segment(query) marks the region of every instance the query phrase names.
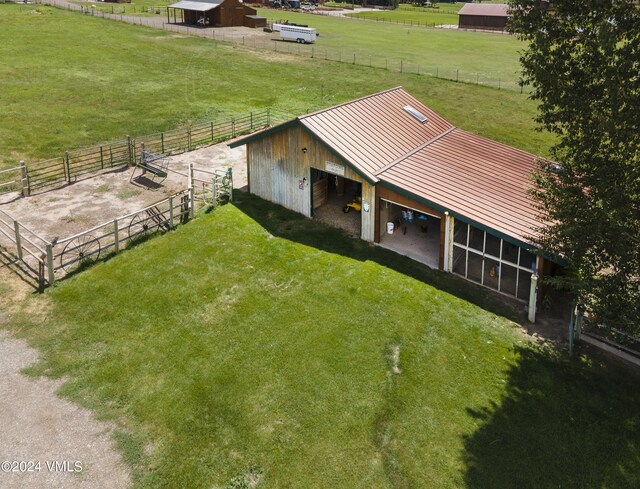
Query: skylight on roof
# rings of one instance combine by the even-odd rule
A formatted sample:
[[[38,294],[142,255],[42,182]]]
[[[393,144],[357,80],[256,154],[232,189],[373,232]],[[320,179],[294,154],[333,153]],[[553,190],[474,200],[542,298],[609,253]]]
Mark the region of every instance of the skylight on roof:
[[[427,117],[424,115],[419,111],[411,106],[408,105],[403,107],[404,110],[411,115],[420,122],[424,123],[428,121]]]

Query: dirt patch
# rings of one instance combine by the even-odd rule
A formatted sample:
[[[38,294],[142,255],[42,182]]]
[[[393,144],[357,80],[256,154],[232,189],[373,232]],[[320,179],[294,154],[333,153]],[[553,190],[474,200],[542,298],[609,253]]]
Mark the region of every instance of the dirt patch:
[[[130,181],[134,168],[123,168],[84,179],[63,187],[41,192],[26,198],[19,198],[15,195],[5,194],[0,202],[0,208],[11,215],[15,219],[49,241],[57,237],[61,239],[102,223],[145,207],[187,187],[187,175],[189,163],[193,163],[194,167],[210,170],[232,166],[235,188],[241,188],[247,185],[245,147],[230,149],[225,142],[200,149],[170,157],[169,177],[159,184],[145,177],[139,178],[141,171],[136,169],[134,181]],[[0,244],[11,246],[0,239]]]
[[[0,331],[0,427],[0,461],[3,465],[0,474],[0,487],[5,489],[24,488],[36,489],[41,488],[127,488],[130,484],[130,478],[109,435],[111,427],[104,423],[97,422],[89,411],[57,397],[54,393],[64,381],[40,378],[33,381],[19,372],[39,360],[36,351],[28,347],[24,341],[11,338],[6,332]]]

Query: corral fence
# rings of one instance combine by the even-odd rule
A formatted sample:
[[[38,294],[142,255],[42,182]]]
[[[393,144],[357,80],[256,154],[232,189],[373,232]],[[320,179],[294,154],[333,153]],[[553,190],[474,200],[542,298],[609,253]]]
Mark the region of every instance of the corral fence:
[[[346,49],[332,49],[314,45],[303,45],[279,40],[259,38],[255,36],[244,36],[236,33],[230,34],[223,29],[195,27],[170,23],[159,17],[143,17],[112,14],[93,9],[90,13],[100,17],[132,24],[150,27],[180,34],[194,36],[241,45],[258,50],[269,50],[314,59],[320,59],[388,70],[393,72],[429,76],[459,82],[487,86],[500,89],[506,89],[525,93],[525,88],[519,84],[517,72],[510,76],[503,76],[497,73],[487,72],[473,72],[451,66],[440,66],[403,59],[387,57],[374,53]],[[87,8],[55,0],[36,0],[37,3],[85,12]],[[366,21],[355,17],[343,17],[357,21]],[[315,16],[328,14],[316,12]]]
[[[76,271],[89,264],[113,254],[154,234],[168,231],[191,220],[197,211],[205,207],[214,207],[232,200],[233,179],[231,169],[217,170],[209,170],[194,168],[192,163],[189,168],[189,187],[141,209],[102,223],[68,237],[49,241],[22,224],[7,213],[0,209],[0,232],[10,244],[4,248],[10,251],[15,251],[16,258],[30,271],[32,276],[37,279],[40,290],[53,284],[56,280]]]
[[[17,190],[25,197],[44,189],[69,184],[85,176],[107,170],[139,163],[142,146],[150,151],[167,155],[182,153],[249,133],[291,117],[285,112],[269,108],[262,111],[252,112],[242,116],[218,122],[211,122],[144,136],[131,137],[87,148],[66,151],[63,156],[34,163],[20,162],[20,166],[0,172],[0,194]]]

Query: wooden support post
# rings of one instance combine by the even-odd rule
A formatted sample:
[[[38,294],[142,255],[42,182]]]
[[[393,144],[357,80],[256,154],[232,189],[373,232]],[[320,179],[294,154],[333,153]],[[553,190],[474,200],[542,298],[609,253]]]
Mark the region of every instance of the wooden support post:
[[[21,178],[22,196],[27,198],[30,194],[29,178],[27,168],[24,160],[20,161]]]
[[[161,153],[163,154],[165,153],[164,142],[164,132],[162,132],[161,135]]]
[[[53,244],[46,244],[46,253],[48,277],[48,281],[50,286],[54,284],[55,278],[55,272],[53,264]]]
[[[450,239],[450,227],[449,212],[445,210],[444,217],[445,223],[444,244],[443,242],[444,248],[443,271],[450,271],[449,264]]]
[[[66,170],[67,176],[67,182],[70,183],[71,183],[71,175],[69,161],[69,153],[68,149],[65,153],[65,158],[64,165]]]
[[[114,219],[114,252],[117,254],[119,251],[119,226],[118,219]]]
[[[169,227],[172,228],[174,227],[174,211],[173,196],[170,196],[169,199]]]
[[[191,128],[190,126],[187,130],[187,134],[188,142],[187,140],[188,146],[188,151],[191,151],[191,144],[192,146],[191,139]]]
[[[535,323],[536,312],[537,300],[537,289],[538,275],[534,273],[531,277],[530,293],[529,297],[528,314],[528,319],[531,323]]]
[[[104,169],[104,162],[103,151],[103,147],[101,144],[100,149],[100,155],[101,169]]]
[[[18,257],[21,261],[23,258],[23,253],[21,243],[20,229],[20,225],[18,221],[14,221],[14,230]]]

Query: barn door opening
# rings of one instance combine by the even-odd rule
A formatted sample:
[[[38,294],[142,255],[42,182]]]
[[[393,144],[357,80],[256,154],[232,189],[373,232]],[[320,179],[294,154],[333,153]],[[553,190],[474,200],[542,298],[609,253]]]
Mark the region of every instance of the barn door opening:
[[[387,200],[381,199],[380,212],[380,245],[421,262],[433,268],[439,268],[441,244],[441,219],[437,216],[408,207],[397,204]]]
[[[312,168],[311,169],[311,213],[314,218],[333,226],[343,229],[355,236],[360,237],[362,224],[361,209],[362,183]]]

